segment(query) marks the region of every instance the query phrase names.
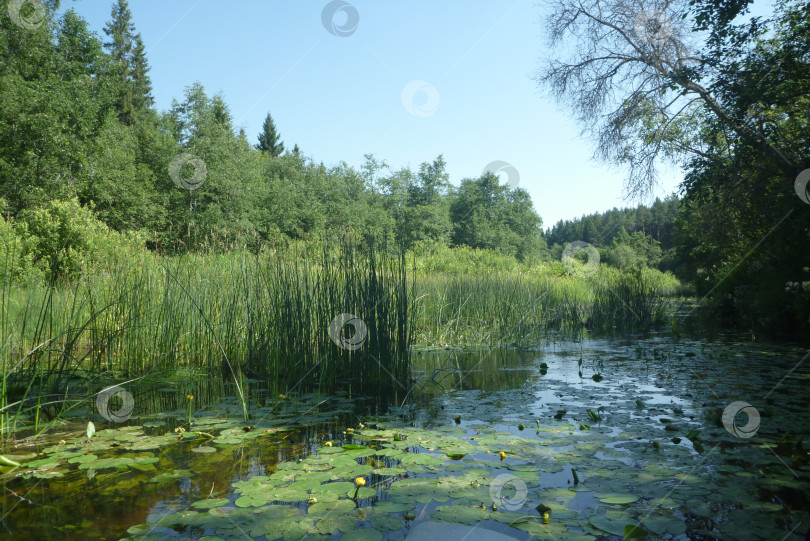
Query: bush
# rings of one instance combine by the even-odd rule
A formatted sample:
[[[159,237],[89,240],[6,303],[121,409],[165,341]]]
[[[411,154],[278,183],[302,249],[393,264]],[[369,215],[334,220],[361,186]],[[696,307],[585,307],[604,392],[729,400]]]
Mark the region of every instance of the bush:
[[[24,214],[17,228],[18,235],[22,231],[23,242],[27,247],[34,266],[45,274],[66,278],[75,277],[87,268],[110,264],[122,257],[131,257],[143,251],[144,239],[139,235],[130,233],[124,234],[112,230],[97,218],[90,208],[82,207],[76,198],[65,201],[54,200],[42,207]]]
[[[36,271],[29,248],[17,229],[25,229],[24,224],[17,226],[12,219],[0,216],[0,284],[23,281],[27,279],[36,277],[38,273]],[[0,212],[4,206],[4,201],[0,200]]]
[[[434,273],[451,275],[460,274],[469,274],[484,275],[515,271],[521,268],[519,261],[513,256],[499,253],[493,250],[472,248],[468,246],[449,247],[439,242],[431,241],[422,241],[415,244],[412,252],[415,257],[417,274],[423,276]]]

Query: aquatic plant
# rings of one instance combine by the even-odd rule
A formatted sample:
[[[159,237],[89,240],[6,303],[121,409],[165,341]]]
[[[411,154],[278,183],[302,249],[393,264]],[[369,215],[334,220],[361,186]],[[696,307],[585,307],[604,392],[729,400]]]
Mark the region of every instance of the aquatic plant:
[[[166,377],[183,370],[197,371],[196,377],[219,375],[231,384],[239,400],[245,425],[250,421],[248,385],[261,381],[273,395],[344,389],[366,395],[405,392],[410,387],[409,354],[412,327],[404,251],[373,240],[346,237],[335,242],[283,245],[261,254],[196,255],[168,258],[145,254],[138,260],[120,260],[114,267],[83,274],[69,281],[52,279],[50,283],[2,284],[0,291],[0,362],[3,368],[0,428],[4,437],[23,426],[31,426],[38,434],[67,409],[93,401],[98,382],[116,383],[160,371]],[[345,348],[329,324],[350,313],[356,315],[365,334],[357,347]],[[340,336],[351,330],[351,325],[335,330]]]

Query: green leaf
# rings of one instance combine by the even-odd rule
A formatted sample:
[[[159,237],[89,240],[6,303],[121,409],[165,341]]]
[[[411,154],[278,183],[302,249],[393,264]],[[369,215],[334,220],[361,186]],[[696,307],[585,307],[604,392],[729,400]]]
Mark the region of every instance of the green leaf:
[[[624,528],[624,537],[625,541],[644,541],[647,537],[647,533],[641,528],[635,525],[626,525]]]
[[[398,517],[387,515],[381,515],[374,518],[372,522],[375,529],[382,531],[395,531],[400,530],[403,526],[403,521]]]
[[[353,530],[346,533],[341,537],[341,541],[381,541],[383,538],[383,533],[373,528],[363,528],[361,529]]]
[[[604,515],[591,515],[588,520],[592,526],[598,529],[611,534],[619,536],[624,536],[625,527],[630,523],[629,525],[633,525],[629,519],[625,518],[615,518]]]
[[[230,502],[228,498],[218,498],[216,499],[211,499],[201,500],[193,503],[192,506],[196,509],[210,509],[223,506]]]
[[[602,494],[596,494],[595,497],[599,499],[602,503],[613,504],[627,504],[632,503],[638,500],[640,498],[638,496],[630,494],[614,493],[604,493]]]

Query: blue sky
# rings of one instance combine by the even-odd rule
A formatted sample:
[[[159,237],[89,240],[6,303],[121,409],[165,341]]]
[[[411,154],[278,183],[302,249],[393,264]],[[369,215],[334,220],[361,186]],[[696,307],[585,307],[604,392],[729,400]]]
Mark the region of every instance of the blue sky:
[[[393,170],[407,165],[413,169],[443,153],[451,180],[457,186],[462,178],[479,176],[489,163],[498,160],[512,164],[519,174],[519,186],[528,191],[547,229],[558,220],[636,203],[623,200],[625,171],[592,160],[593,148],[569,113],[547,96],[532,77],[546,51],[542,20],[545,8],[530,0],[497,2],[471,1],[351,1],[359,20],[354,32],[344,38],[329,33],[322,22],[323,0],[294,2],[187,0],[163,1],[131,0],[130,5],[136,30],[142,34],[148,53],[157,109],[169,109],[173,98],[182,98],[184,88],[198,79],[210,94],[221,93],[231,107],[232,117],[254,143],[266,113],[270,111],[288,148],[297,143],[305,155],[329,165],[343,161],[358,167],[368,152],[388,162]],[[100,34],[110,15],[112,0],[63,1],[63,8],[74,8]],[[681,180],[679,170],[664,168],[656,195],[672,194]],[[432,85],[414,94],[414,100],[403,103],[403,90],[415,80]],[[332,19],[339,28],[349,22],[343,10]]]

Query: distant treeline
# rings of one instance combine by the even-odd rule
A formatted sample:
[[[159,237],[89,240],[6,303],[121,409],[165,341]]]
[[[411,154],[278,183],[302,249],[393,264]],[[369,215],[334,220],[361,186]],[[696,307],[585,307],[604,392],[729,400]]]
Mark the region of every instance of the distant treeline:
[[[625,268],[639,264],[664,270],[677,271],[679,267],[678,257],[675,246],[676,222],[679,214],[680,202],[678,198],[671,196],[663,200],[657,198],[651,206],[640,205],[634,208],[619,209],[615,208],[604,212],[586,215],[576,219],[558,221],[545,235],[552,257],[557,257],[568,243],[579,241],[586,242],[600,249],[600,256],[605,262],[620,268]]]

